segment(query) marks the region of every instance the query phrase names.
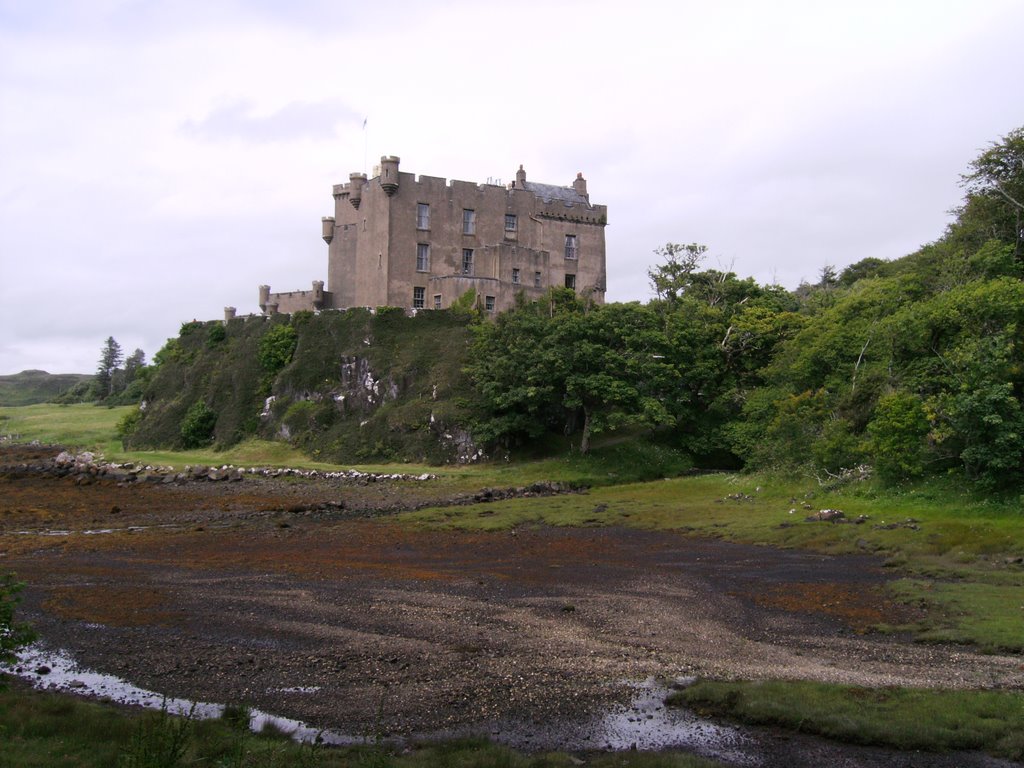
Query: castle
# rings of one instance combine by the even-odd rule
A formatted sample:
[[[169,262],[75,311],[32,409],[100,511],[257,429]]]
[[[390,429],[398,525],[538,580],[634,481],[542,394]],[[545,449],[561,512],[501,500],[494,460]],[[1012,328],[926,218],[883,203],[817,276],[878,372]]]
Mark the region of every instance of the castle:
[[[528,182],[522,165],[509,185],[474,183],[400,172],[398,156],[384,156],[371,179],[363,173],[350,173],[349,183],[333,186],[334,215],[322,218],[322,237],[328,244],[328,282],[313,281],[312,290],[274,293],[265,285],[259,287],[259,306],[265,314],[358,307],[396,306],[414,310],[446,308],[472,288],[481,309],[496,313],[513,306],[517,293],[534,300],[554,286],[565,286],[602,304],[606,288],[605,227],[607,223],[607,206],[591,204],[585,179],[580,173],[570,187]]]

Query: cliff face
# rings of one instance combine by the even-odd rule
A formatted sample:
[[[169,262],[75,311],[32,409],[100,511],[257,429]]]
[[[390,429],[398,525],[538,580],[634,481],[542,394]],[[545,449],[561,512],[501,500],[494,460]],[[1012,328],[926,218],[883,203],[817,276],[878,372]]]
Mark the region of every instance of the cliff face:
[[[228,322],[190,323],[155,356],[156,371],[144,397],[140,420],[124,442],[134,448],[179,447],[183,444],[182,426],[197,408],[214,413],[209,437],[217,446],[227,446],[250,436],[287,440],[321,459],[340,461],[392,460],[442,462],[471,460],[480,455],[469,434],[473,392],[462,370],[471,338],[467,320],[444,310],[407,317],[400,311],[347,311],[287,316],[237,318]]]

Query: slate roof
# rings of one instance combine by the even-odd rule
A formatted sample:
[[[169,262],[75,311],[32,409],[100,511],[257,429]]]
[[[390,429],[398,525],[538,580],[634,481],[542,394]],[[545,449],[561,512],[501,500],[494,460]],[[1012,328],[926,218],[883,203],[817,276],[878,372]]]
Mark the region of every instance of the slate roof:
[[[584,205],[588,207],[591,205],[586,198],[578,194],[573,187],[566,187],[555,185],[525,181],[524,188],[537,196],[546,202],[557,200],[568,203]]]

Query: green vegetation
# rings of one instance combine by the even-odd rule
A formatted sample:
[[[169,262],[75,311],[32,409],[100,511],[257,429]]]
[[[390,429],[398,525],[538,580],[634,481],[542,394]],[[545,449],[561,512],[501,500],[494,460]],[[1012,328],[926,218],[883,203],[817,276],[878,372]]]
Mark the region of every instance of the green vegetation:
[[[362,309],[316,315],[308,312],[270,318],[239,318],[228,322],[190,323],[155,356],[142,399],[146,405],[139,417],[123,426],[125,446],[132,449],[193,448],[210,443],[222,450],[254,437],[284,440],[316,459],[331,461],[405,461],[441,463],[473,449],[468,431],[473,393],[462,370],[469,339],[470,318],[447,312],[428,313],[411,319],[402,312],[383,309],[374,314]]]
[[[44,371],[34,370],[26,370],[17,374],[0,376],[0,406],[21,406],[49,402],[67,392],[83,386],[87,388],[93,377],[82,374],[50,374]]]
[[[0,693],[0,733],[4,746],[0,753],[0,768],[107,768],[116,764],[125,768],[176,768],[191,765],[211,765],[238,768],[361,768],[372,766],[391,768],[568,768],[578,764],[564,752],[526,756],[477,738],[424,746],[398,755],[380,745],[339,749],[297,744],[278,733],[250,734],[233,715],[246,710],[232,707],[221,720],[194,720],[169,716],[162,712],[126,712],[111,705],[95,704],[66,695],[29,691],[20,686]],[[714,768],[718,763],[682,754],[622,753],[587,757],[587,763],[598,768]]]
[[[754,724],[775,726],[854,743],[886,746],[904,750],[982,750],[1013,759],[1024,759],[1024,695],[1005,691],[948,691],[886,688],[874,689],[809,682],[732,682],[698,681],[694,685],[670,695],[668,703],[686,705],[703,714],[723,716]]]
[[[19,600],[18,594],[24,585],[17,582],[12,574],[7,574],[0,577],[0,664],[7,664],[15,661],[15,653],[34,639],[34,633],[27,624],[15,620],[14,613]],[[0,688],[3,688],[3,678],[0,674]]]
[[[64,405],[40,404],[16,408],[0,407],[0,434],[11,435],[23,442],[35,440],[47,444],[56,444],[100,450],[110,456],[122,448],[116,433],[117,424],[135,409],[131,406],[105,407],[88,404]]]

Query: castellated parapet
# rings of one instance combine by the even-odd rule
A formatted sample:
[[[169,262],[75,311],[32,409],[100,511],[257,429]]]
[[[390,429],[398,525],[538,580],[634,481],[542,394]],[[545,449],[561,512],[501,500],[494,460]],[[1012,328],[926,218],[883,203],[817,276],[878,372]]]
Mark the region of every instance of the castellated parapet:
[[[263,313],[359,307],[395,306],[410,309],[446,309],[467,290],[474,289],[481,309],[497,312],[512,307],[518,294],[528,299],[540,298],[549,288],[562,285],[603,304],[606,287],[605,228],[607,224],[607,206],[591,204],[585,178],[580,172],[570,187],[530,182],[522,165],[509,185],[483,184],[401,172],[398,156],[383,156],[373,178],[352,172],[347,183],[333,185],[334,215],[323,217],[321,234],[328,247],[327,290],[322,281],[313,281],[313,290],[271,294],[268,286],[260,286],[259,303]]]

